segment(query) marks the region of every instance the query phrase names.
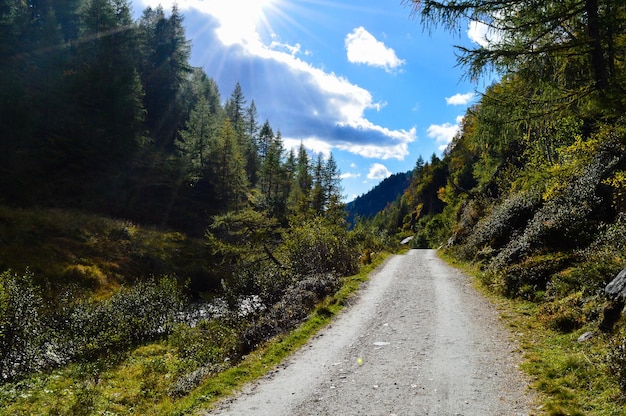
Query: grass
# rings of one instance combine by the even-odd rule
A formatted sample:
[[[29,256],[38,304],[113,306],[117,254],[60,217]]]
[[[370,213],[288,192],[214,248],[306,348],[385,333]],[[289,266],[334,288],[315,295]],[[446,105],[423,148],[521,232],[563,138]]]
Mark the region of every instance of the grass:
[[[358,274],[345,278],[339,292],[318,304],[307,320],[294,330],[267,342],[236,365],[223,371],[213,372],[197,387],[184,397],[175,398],[167,393],[177,379],[188,372],[189,365],[170,343],[164,341],[142,346],[120,356],[104,358],[98,362],[72,364],[48,373],[35,374],[18,382],[0,385],[0,415],[176,415],[194,414],[213,405],[219,400],[233,393],[245,384],[261,377],[304,344],[315,334],[324,327],[350,302],[352,297],[374,268],[381,264],[388,255],[380,254],[373,259],[373,264],[365,266]]]
[[[68,285],[80,288],[96,297],[105,297],[115,292],[122,284],[132,284],[134,279],[152,275],[176,275],[186,277],[203,276],[206,281],[208,265],[205,241],[189,238],[180,233],[140,226],[127,221],[112,219],[76,211],[53,209],[24,209],[10,208],[0,205],[0,271],[9,269],[22,274],[27,268],[36,276],[40,285],[55,292]],[[218,279],[213,285],[220,284]]]
[[[519,299],[509,299],[493,293],[481,282],[480,271],[477,266],[458,262],[442,253],[441,255],[446,261],[474,277],[475,286],[497,307],[502,320],[517,340],[523,353],[523,362],[521,367],[531,378],[531,387],[537,394],[539,414],[553,416],[578,415],[609,416],[626,416],[626,399],[620,390],[617,381],[610,373],[607,361],[607,356],[611,350],[612,340],[626,338],[626,325],[623,321],[617,325],[615,332],[611,335],[599,333],[597,329],[598,322],[587,322],[581,329],[568,333],[562,333],[549,328],[543,321],[541,304]],[[597,334],[587,342],[578,342],[578,337],[589,330]]]

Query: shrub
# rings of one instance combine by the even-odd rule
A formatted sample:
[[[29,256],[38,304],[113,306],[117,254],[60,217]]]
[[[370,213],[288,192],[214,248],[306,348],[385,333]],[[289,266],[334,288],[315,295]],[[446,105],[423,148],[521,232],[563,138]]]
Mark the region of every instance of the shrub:
[[[59,298],[56,304],[44,301],[38,288],[33,285],[34,276],[28,272],[21,276],[8,272],[0,274],[0,380],[7,380],[38,370],[53,367],[77,360],[95,360],[105,354],[115,356],[133,346],[162,337],[170,331],[178,312],[181,308],[182,294],[174,278],[163,278],[157,281],[142,282],[131,288],[123,288],[109,299],[103,301],[87,300],[74,300],[70,292]]]
[[[453,232],[453,245],[459,246],[464,244],[481,217],[486,216],[485,209],[486,201],[481,198],[473,198],[462,201],[456,213],[456,221]],[[470,258],[464,257],[469,260]]]
[[[299,226],[294,226],[290,234],[285,238],[284,251],[287,266],[296,274],[301,275],[334,272],[344,276],[351,275],[358,271],[359,248],[351,245],[347,232],[344,228],[328,222],[318,217]]]
[[[586,323],[586,318],[583,312],[584,303],[581,292],[576,292],[562,299],[557,300],[544,304],[541,308],[539,318],[546,326],[555,331],[564,333],[568,333],[580,328]]]
[[[220,365],[227,361],[234,359],[240,350],[239,335],[239,331],[224,321],[212,319],[214,320],[202,320],[194,327],[190,327],[184,324],[177,325],[171,335],[169,336],[168,341],[176,350],[179,356],[188,362],[193,363],[192,367],[209,367]]]
[[[267,307],[277,302],[283,294],[287,287],[295,282],[295,276],[293,272],[284,268],[281,268],[271,262],[266,264],[259,264],[254,267],[243,268],[237,271],[232,276],[222,281],[222,288],[226,299],[231,310],[241,311],[242,303],[247,302],[252,298],[256,299],[260,307]]]
[[[516,193],[507,198],[501,203],[495,207],[491,213],[479,221],[473,229],[466,241],[466,255],[469,259],[471,253],[474,256],[487,246],[491,248],[491,253],[495,254],[526,226],[535,211],[541,205],[540,194],[536,191],[525,191]]]
[[[610,343],[610,352],[606,355],[606,360],[609,371],[617,380],[623,396],[626,397],[626,336],[622,336],[613,339]]]
[[[244,333],[244,345],[247,351],[252,350],[256,345],[277,335],[286,332],[302,322],[316,304],[326,296],[330,295],[338,289],[340,281],[337,275],[332,273],[318,273],[305,276],[288,288],[280,300],[262,313],[259,317],[246,327]]]
[[[56,331],[55,336],[60,355],[65,355],[68,360],[79,359],[94,359],[103,354],[126,350],[131,347],[163,336],[170,332],[177,314],[182,308],[182,293],[174,278],[163,278],[157,281],[141,282],[132,287],[124,288],[105,301],[84,300],[63,307],[57,314],[53,326]]]
[[[0,274],[0,380],[6,380],[21,374],[39,369],[43,365],[41,358],[44,354],[45,326],[43,317],[44,309],[44,303],[39,291],[33,284],[34,277],[28,270],[21,276],[9,271]]]
[[[506,296],[511,298],[520,297],[527,300],[536,300],[537,295],[545,291],[553,275],[563,269],[570,262],[570,257],[566,255],[545,255],[528,258],[524,261],[505,268],[499,275],[499,291]]]
[[[571,179],[560,192],[556,193],[542,206],[538,209],[520,236],[509,241],[505,248],[500,252],[492,262],[493,267],[499,268],[521,260],[543,245],[550,245],[554,248],[569,249],[580,247],[591,242],[595,228],[590,223],[593,213],[602,207],[602,199],[597,195],[596,191],[604,176],[614,168],[620,158],[614,154],[615,149],[610,149],[607,144],[607,149],[599,152],[594,159],[583,171]]]

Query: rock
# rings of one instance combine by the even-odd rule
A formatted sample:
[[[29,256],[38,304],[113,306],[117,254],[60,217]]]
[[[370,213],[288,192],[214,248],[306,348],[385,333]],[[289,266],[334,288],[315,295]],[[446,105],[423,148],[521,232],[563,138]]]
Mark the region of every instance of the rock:
[[[576,341],[580,343],[585,342],[589,340],[595,336],[595,333],[591,331],[590,331],[583,333]]]
[[[606,287],[604,291],[607,298],[613,300],[622,301],[622,302],[626,301],[626,269],[624,269],[618,273],[618,274]]]
[[[619,319],[626,302],[626,269],[623,269],[605,288],[604,293],[608,300],[607,304],[603,310],[603,319],[599,326],[600,330],[604,332],[610,332],[615,324]]]

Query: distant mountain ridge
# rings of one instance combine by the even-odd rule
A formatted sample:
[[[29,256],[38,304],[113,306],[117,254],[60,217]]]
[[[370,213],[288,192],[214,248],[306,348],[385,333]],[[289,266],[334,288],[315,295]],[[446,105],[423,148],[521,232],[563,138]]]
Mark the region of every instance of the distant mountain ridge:
[[[385,208],[388,204],[397,200],[404,192],[409,185],[413,176],[413,170],[406,172],[393,174],[381,182],[365,194],[358,197],[354,200],[346,204],[346,210],[348,214],[348,222],[353,225],[355,216],[368,218],[374,216]]]

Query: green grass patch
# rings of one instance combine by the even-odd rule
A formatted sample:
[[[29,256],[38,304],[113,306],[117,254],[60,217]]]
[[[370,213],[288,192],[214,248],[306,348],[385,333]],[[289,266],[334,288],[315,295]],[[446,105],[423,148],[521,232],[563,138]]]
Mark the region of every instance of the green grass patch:
[[[147,276],[172,275],[205,281],[209,280],[210,263],[204,240],[190,238],[178,232],[150,227],[142,227],[131,222],[103,217],[78,211],[54,209],[24,209],[10,208],[0,205],[0,272],[9,269],[21,274],[28,268],[37,278],[39,285],[54,294],[69,286],[80,289],[98,298],[106,297],[117,291],[121,285],[128,285]],[[219,278],[208,286],[219,286]]]

